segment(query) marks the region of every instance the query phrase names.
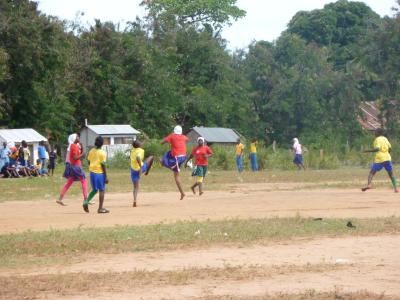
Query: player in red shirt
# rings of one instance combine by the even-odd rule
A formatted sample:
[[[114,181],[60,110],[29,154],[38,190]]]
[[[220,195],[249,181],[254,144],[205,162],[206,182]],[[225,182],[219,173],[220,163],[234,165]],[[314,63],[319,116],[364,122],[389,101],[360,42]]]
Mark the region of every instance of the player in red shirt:
[[[197,176],[197,181],[191,188],[194,194],[196,194],[195,189],[198,185],[200,197],[203,193],[203,188],[202,190],[204,178],[207,172],[208,164],[208,158],[213,155],[213,151],[206,145],[205,146],[205,141],[203,137],[199,137],[197,140],[198,144],[197,146],[193,148],[191,154],[185,164],[186,167],[188,162],[193,156],[195,159],[195,169],[192,174],[192,176]]]
[[[84,201],[86,201],[88,194],[87,187],[87,183],[84,171],[82,167],[81,161],[80,159],[85,155],[81,145],[79,135],[77,134],[71,134],[68,140],[72,140],[75,142],[69,146],[69,164],[66,165],[66,169],[63,176],[67,178],[67,182],[61,191],[59,199],[56,202],[61,205],[65,205],[63,201],[64,196],[75,180],[81,182]]]
[[[185,196],[180,180],[179,174],[180,172],[180,167],[186,160],[186,144],[188,140],[186,136],[182,134],[182,127],[178,125],[174,129],[174,133],[164,138],[161,144],[169,143],[171,146],[171,150],[166,153],[161,160],[161,164],[165,167],[170,169],[173,171],[176,184],[181,194],[181,201]]]

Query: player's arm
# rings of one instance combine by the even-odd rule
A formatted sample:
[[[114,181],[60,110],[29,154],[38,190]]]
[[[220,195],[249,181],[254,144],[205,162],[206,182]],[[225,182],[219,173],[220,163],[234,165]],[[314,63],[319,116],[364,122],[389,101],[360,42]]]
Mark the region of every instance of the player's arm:
[[[136,156],[136,161],[138,164],[140,168],[139,169],[139,170],[140,175],[142,171],[142,167],[143,163],[140,156]]]
[[[206,158],[208,158],[212,156],[213,155],[213,151],[209,148],[208,147],[207,152],[204,156]]]
[[[188,162],[193,158],[193,155],[192,152],[188,158],[185,163],[185,167],[187,167]]]
[[[101,167],[105,178],[105,183],[108,184],[109,180],[108,182],[107,172],[106,165],[105,161],[101,163]]]
[[[376,148],[364,150],[363,152],[366,153],[373,153],[381,151],[380,150],[379,146],[378,148],[377,146]]]

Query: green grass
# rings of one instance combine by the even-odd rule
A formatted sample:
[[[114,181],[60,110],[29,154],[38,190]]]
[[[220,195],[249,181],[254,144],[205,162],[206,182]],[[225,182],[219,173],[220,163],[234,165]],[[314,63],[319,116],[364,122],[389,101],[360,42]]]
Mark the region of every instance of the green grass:
[[[86,253],[113,253],[143,251],[170,250],[181,248],[192,248],[223,244],[228,245],[248,245],[252,243],[261,244],[296,238],[312,238],[318,236],[333,236],[364,235],[400,232],[400,218],[396,217],[368,219],[353,219],[352,223],[356,225],[355,229],[346,227],[346,219],[335,219],[317,220],[297,217],[299,218],[290,218],[254,219],[244,220],[235,219],[229,220],[199,222],[195,221],[179,222],[172,224],[163,224],[140,226],[118,226],[110,228],[88,229],[56,230],[41,232],[28,232],[17,234],[0,235],[0,266],[5,267],[27,263],[27,257],[32,264],[45,264],[44,257],[51,264],[51,257],[74,256]]]
[[[299,183],[312,184],[316,187],[359,187],[360,183],[365,183],[368,173],[368,169],[356,168],[343,168],[336,170],[308,170],[305,172],[272,170],[262,171],[255,173],[249,172],[245,172],[240,175],[235,171],[216,171],[211,169],[206,178],[205,185],[205,190],[218,190],[230,185],[242,183],[246,184],[263,183]],[[13,201],[54,199],[58,196],[61,189],[65,183],[65,179],[60,176],[62,170],[58,169],[57,174],[53,177],[10,179],[0,179],[0,202]],[[145,192],[154,191],[175,191],[176,187],[171,172],[167,170],[156,169],[147,176],[142,179],[141,191]],[[107,193],[123,193],[132,191],[132,185],[130,178],[129,169],[125,170],[109,170],[109,176],[110,182],[107,188]],[[390,187],[390,183],[385,172],[379,172],[375,178],[375,182],[384,181],[377,184]],[[81,195],[80,184],[78,181],[71,188],[66,197],[76,197]],[[188,187],[193,181],[189,170],[184,170],[181,175],[185,187]]]

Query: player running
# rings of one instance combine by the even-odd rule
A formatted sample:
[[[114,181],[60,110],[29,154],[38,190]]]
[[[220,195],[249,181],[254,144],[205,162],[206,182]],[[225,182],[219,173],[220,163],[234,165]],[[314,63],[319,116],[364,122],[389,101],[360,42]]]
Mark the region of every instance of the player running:
[[[379,128],[375,130],[375,139],[373,143],[373,149],[362,151],[365,153],[376,153],[375,156],[374,162],[371,168],[368,178],[368,183],[366,187],[362,188],[363,193],[367,190],[372,188],[372,180],[375,174],[384,167],[391,180],[393,188],[394,188],[394,192],[398,193],[397,180],[393,173],[393,169],[390,152],[391,152],[391,145],[387,138],[384,135],[383,129]]]
[[[187,166],[189,160],[193,157],[195,158],[195,164],[196,166],[193,172],[192,176],[195,176],[197,179],[196,183],[192,187],[191,185],[191,189],[195,195],[196,193],[195,187],[198,187],[200,197],[203,193],[203,182],[207,172],[208,164],[208,158],[212,156],[213,154],[212,150],[205,144],[205,140],[203,137],[199,137],[197,140],[198,145],[192,149],[191,154],[185,164]]]

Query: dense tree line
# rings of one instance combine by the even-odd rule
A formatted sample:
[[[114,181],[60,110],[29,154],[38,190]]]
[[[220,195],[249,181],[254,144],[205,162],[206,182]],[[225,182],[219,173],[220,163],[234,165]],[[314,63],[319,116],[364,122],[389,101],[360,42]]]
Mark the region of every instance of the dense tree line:
[[[168,0],[143,1],[147,11],[146,18],[133,20],[121,31],[119,25],[97,20],[89,29],[76,22],[64,21],[40,12],[35,2],[27,0],[0,0],[0,127],[32,127],[47,135],[56,143],[63,142],[67,133],[80,128],[86,117],[92,124],[109,123],[129,123],[151,137],[159,137],[166,134],[176,122],[188,129],[193,126],[220,126],[233,127],[248,136],[256,136],[268,140],[286,141],[294,136],[305,137],[309,143],[322,143],[326,141],[354,141],[362,132],[356,120],[360,101],[379,101],[390,132],[399,132],[400,16],[395,10],[392,17],[381,18],[363,3],[342,0],[326,5],[323,9],[297,13],[289,23],[287,30],[274,42],[256,41],[246,49],[230,53],[220,33],[222,28],[246,14],[236,6],[236,0],[210,0],[206,1]]]

